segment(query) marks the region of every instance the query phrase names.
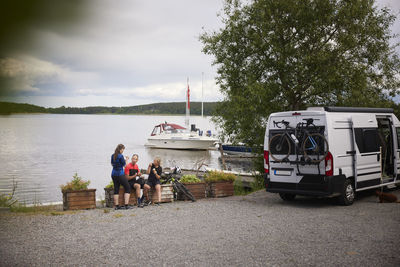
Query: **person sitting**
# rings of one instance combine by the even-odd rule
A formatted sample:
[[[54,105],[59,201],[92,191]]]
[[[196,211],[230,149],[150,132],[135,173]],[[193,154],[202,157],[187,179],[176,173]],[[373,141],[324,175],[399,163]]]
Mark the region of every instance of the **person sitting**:
[[[143,207],[143,205],[141,205],[141,189],[143,189],[144,183],[144,179],[140,177],[142,175],[139,168],[137,164],[138,160],[138,155],[134,154],[131,159],[130,163],[126,165],[124,172],[127,179],[130,185],[135,191],[137,199],[137,203],[138,207]]]
[[[144,186],[144,194],[147,200],[147,205],[151,205],[151,201],[149,198],[148,193],[151,188],[154,188],[156,192],[157,196],[157,200],[156,205],[160,205],[161,199],[161,184],[160,180],[162,172],[161,162],[160,158],[156,157],[153,162],[149,164],[147,171],[148,176],[148,180]]]

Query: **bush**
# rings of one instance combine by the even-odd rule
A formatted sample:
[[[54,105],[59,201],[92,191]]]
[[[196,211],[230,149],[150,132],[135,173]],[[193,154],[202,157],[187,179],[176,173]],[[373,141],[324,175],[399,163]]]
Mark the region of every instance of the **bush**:
[[[17,201],[13,200],[13,196],[10,194],[1,194],[0,197],[0,207],[9,207],[13,205],[13,204]]]
[[[186,184],[195,183],[199,183],[202,181],[195,175],[184,175],[180,180],[181,183],[188,183]]]
[[[237,178],[236,177],[234,174],[221,172],[222,171],[211,171],[205,174],[205,181],[207,182],[211,182],[228,181],[233,181]]]
[[[236,179],[234,182],[234,195],[246,195],[248,193],[246,189],[243,186],[242,180],[240,179]]]
[[[17,188],[17,183],[13,178],[13,186],[12,193],[6,194],[0,194],[0,207],[10,207],[18,202],[15,198],[14,200],[14,195]]]
[[[64,185],[60,185],[62,192],[80,190],[84,190],[88,189],[88,185],[90,184],[90,181],[85,181],[80,177],[79,177],[77,173],[75,173],[71,182],[68,182],[68,183]]]
[[[105,188],[114,188],[114,184],[112,180],[110,182]],[[123,188],[122,184],[121,186],[120,184],[120,188]]]
[[[107,188],[114,188],[114,186],[113,181],[109,181],[111,182],[106,186],[104,187]]]

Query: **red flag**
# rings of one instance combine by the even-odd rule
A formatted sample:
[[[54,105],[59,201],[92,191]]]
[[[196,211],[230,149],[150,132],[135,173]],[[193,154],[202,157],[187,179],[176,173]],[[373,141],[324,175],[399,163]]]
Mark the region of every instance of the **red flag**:
[[[188,102],[187,100],[188,105],[188,109],[190,109],[190,92],[189,85],[188,83],[187,94],[187,98]]]

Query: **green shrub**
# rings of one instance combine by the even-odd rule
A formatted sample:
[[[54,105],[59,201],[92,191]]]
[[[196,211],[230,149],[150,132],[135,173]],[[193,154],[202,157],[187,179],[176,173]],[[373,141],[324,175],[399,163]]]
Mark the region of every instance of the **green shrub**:
[[[14,200],[14,195],[17,188],[17,183],[13,178],[13,188],[11,193],[7,194],[0,194],[0,207],[10,207],[18,202],[15,198]]]
[[[13,200],[13,196],[10,194],[1,194],[0,197],[0,207],[9,207],[13,205],[16,201],[17,200]]]
[[[181,183],[200,183],[201,181],[200,179],[195,176],[197,175],[193,175],[194,174],[190,175],[186,175],[182,176],[182,178],[180,180]]]
[[[64,185],[60,185],[62,192],[78,190],[84,190],[88,189],[88,185],[90,184],[90,181],[84,181],[81,176],[80,178],[77,173],[75,173],[72,180],[66,184]]]
[[[230,173],[226,173],[219,171],[211,171],[205,174],[205,181],[207,182],[211,182],[228,181],[233,181],[236,179],[236,175]]]
[[[248,193],[246,189],[243,186],[242,180],[240,179],[236,179],[234,182],[234,195],[246,195]]]
[[[114,188],[114,185],[112,179],[110,182],[105,188]],[[120,188],[123,188],[122,184],[121,186],[120,184]]]
[[[106,186],[104,187],[107,188],[114,188],[114,185],[112,179],[109,184]]]

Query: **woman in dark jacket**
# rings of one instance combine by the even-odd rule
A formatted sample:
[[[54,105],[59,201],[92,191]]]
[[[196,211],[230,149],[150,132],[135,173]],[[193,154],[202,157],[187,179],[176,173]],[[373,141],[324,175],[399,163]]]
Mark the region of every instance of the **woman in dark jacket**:
[[[115,209],[119,209],[123,208],[128,209],[133,208],[127,204],[129,204],[130,192],[130,186],[125,176],[124,171],[124,167],[126,164],[123,154],[125,147],[123,144],[119,144],[116,148],[114,153],[111,157],[111,164],[113,167],[111,175],[114,185],[114,203]],[[125,190],[124,198],[125,202],[125,207],[119,207],[119,189],[121,184]]]

